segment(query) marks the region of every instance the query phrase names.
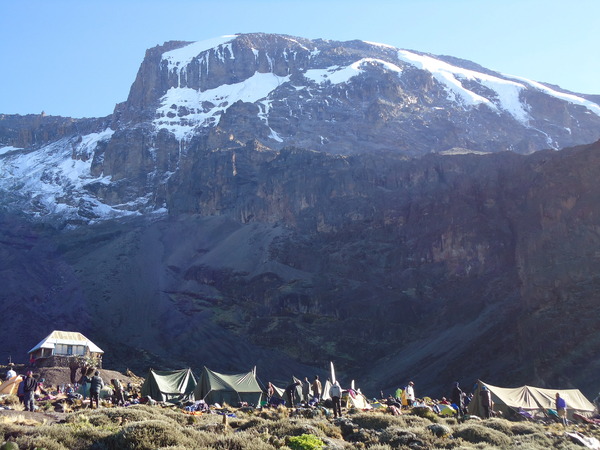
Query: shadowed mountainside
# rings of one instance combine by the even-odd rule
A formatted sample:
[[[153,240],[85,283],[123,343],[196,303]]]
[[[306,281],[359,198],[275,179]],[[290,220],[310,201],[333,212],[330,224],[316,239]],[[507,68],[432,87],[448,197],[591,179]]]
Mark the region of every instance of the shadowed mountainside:
[[[467,383],[478,378],[502,385],[523,383],[579,387],[589,395],[595,392],[600,342],[597,337],[600,209],[598,178],[600,143],[557,152],[545,151],[526,156],[507,153],[484,156],[429,156],[413,160],[381,155],[338,157],[292,149],[273,155],[246,148],[203,154],[193,172],[201,176],[186,179],[168,218],[131,218],[72,229],[56,229],[3,213],[0,237],[2,300],[11,317],[0,332],[7,353],[20,356],[53,329],[78,329],[107,351],[105,366],[143,371],[150,367],[207,366],[226,373],[258,365],[259,376],[275,379],[311,375],[333,360],[342,376],[356,378],[366,392],[394,387],[414,378],[421,390],[435,395],[457,378]],[[208,183],[201,171],[218,174]]]

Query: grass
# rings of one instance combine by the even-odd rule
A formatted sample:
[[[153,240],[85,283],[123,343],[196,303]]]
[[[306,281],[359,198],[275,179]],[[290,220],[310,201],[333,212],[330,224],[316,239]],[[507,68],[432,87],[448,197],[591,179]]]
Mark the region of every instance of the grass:
[[[461,423],[454,419],[437,418],[433,421],[428,417],[407,413],[401,416],[394,416],[382,410],[349,413],[340,419],[328,418],[319,413],[310,417],[292,416],[291,411],[284,408],[244,412],[236,410],[236,416],[224,421],[223,416],[216,413],[191,416],[177,409],[138,405],[130,407],[105,408],[68,413],[62,423],[49,423],[28,419],[20,415],[0,417],[0,444],[8,441],[16,444],[19,450],[42,448],[50,450],[74,449],[80,450],[153,449],[159,448],[228,450],[308,449],[319,448],[381,450],[396,449],[493,449],[517,448],[528,450],[555,448],[565,450],[578,448],[564,436],[564,429],[557,425],[548,426],[523,422],[511,422],[504,419],[493,419]],[[591,437],[600,438],[600,431],[583,425],[571,425],[570,429]]]

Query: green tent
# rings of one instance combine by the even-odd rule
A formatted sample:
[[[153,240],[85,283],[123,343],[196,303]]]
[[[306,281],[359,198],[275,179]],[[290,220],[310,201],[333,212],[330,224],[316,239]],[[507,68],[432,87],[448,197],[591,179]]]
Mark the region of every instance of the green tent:
[[[194,389],[196,388],[197,382],[190,368],[173,371],[156,371],[151,368],[141,388],[141,396],[148,396],[157,401],[176,403],[181,403],[187,401],[194,401]]]
[[[208,404],[227,404],[231,406],[236,406],[241,402],[246,402],[252,405],[259,405],[262,397],[262,390],[257,381],[255,372],[254,370],[247,373],[227,375],[214,372],[204,366],[194,393],[196,399],[202,399]]]

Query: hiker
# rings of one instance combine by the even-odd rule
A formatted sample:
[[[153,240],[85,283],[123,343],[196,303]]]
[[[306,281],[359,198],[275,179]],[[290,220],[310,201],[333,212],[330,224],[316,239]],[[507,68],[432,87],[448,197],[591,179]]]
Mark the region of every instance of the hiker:
[[[82,376],[79,381],[79,385],[81,386],[81,392],[83,399],[84,402],[86,399],[89,395],[89,391],[90,379],[87,375],[87,372],[84,372]]]
[[[285,388],[285,393],[287,397],[289,402],[289,405],[292,409],[295,405],[294,399],[295,400],[296,387],[301,385],[301,381],[296,381]]]
[[[456,405],[458,409],[458,415],[461,416],[464,414],[463,393],[459,386],[459,381],[455,382],[454,386],[452,390],[451,399],[452,403]]]
[[[123,391],[123,387],[119,379],[113,379],[112,378],[111,383],[113,387],[113,403],[117,405],[118,406],[123,406],[123,405],[125,401]]]
[[[481,389],[479,394],[480,398],[481,405],[483,409],[484,413],[484,418],[487,419],[491,417],[492,405],[491,393],[485,385]]]
[[[9,363],[9,368],[7,372],[6,373],[6,380],[8,380],[12,378],[17,376],[16,370],[15,372],[13,368],[14,367],[14,363],[10,362],[12,363]]]
[[[322,392],[322,385],[318,375],[316,375],[314,380],[312,384],[312,388],[313,396],[318,400],[316,401],[320,401]]]
[[[23,386],[23,398],[25,409],[25,411],[33,412],[35,409],[35,392],[38,386],[37,382],[33,375],[32,371],[28,371],[26,377],[22,382]]]
[[[268,382],[267,391],[267,405],[270,404],[271,400],[275,393],[275,388],[272,382]]]
[[[411,408],[414,404],[415,400],[414,386],[414,382],[412,381],[411,380],[405,388],[407,405]]]
[[[96,402],[96,408],[99,408],[99,395],[101,390],[104,386],[104,382],[100,376],[100,372],[96,369],[95,373],[90,382],[90,406],[93,407],[93,403]]]
[[[556,399],[555,401],[557,413],[562,422],[563,426],[567,427],[567,405],[565,399],[562,398],[559,393],[556,393]]]
[[[333,410],[334,418],[341,417],[341,402],[342,390],[340,386],[338,381],[336,380],[331,386],[329,390],[329,394],[331,398],[333,405]]]
[[[307,404],[310,400],[310,396],[311,384],[307,376],[302,383],[302,391],[303,401]]]

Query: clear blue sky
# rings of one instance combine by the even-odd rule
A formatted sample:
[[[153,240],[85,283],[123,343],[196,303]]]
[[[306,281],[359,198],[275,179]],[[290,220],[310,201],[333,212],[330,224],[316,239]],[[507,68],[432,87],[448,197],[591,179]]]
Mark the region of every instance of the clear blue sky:
[[[163,0],[1,0],[0,5],[0,113],[17,114],[40,113],[76,117],[100,117],[112,113],[115,104],[126,99],[146,50],[170,40],[198,41],[227,34],[251,32],[272,32],[304,37],[337,40],[360,39],[388,44],[401,48],[454,56],[471,60],[493,70],[551,83],[576,92],[600,95],[600,34],[598,30],[600,0],[301,0]]]

